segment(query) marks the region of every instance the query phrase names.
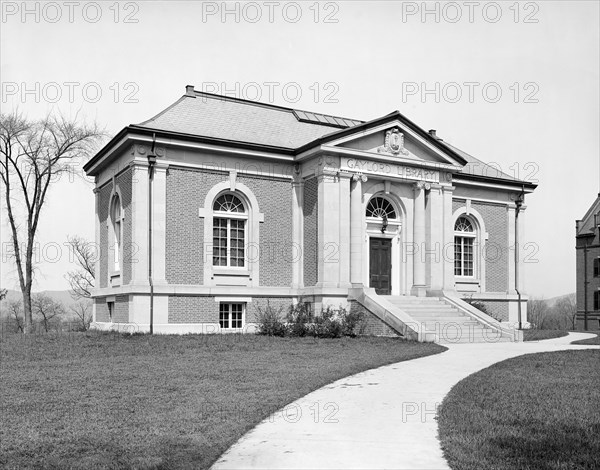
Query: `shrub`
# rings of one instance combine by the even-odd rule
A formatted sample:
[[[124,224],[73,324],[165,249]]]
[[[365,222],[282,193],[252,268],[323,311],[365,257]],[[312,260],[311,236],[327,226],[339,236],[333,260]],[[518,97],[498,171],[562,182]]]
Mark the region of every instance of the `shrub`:
[[[267,306],[264,308],[257,306],[258,313],[257,314],[257,323],[258,325],[257,334],[271,336],[279,336],[281,337],[286,336],[287,330],[286,324],[282,321],[282,315],[283,307],[280,307],[277,311],[267,300]]]
[[[310,334],[313,326],[314,320],[310,304],[301,300],[296,304],[290,306],[287,317],[288,322],[287,329],[290,336],[303,337]]]

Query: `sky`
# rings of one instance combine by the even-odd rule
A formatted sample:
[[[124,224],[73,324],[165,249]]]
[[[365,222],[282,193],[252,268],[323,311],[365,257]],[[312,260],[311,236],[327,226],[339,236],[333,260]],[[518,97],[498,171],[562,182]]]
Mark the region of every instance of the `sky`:
[[[533,2],[379,2],[367,1],[315,2],[177,2],[173,1],[103,2],[1,2],[0,37],[1,112],[20,111],[33,120],[53,111],[88,122],[95,121],[112,136],[128,124],[146,121],[182,96],[188,83],[197,89],[366,121],[397,110],[425,129],[436,129],[439,137],[510,174],[540,185],[526,200],[524,242],[529,243],[525,268],[525,289],[531,296],[548,298],[575,291],[575,219],[581,219],[600,191],[600,1],[543,1]],[[82,177],[62,177],[52,189],[40,226],[35,290],[61,290],[69,288],[63,274],[75,267],[65,243],[69,234],[94,238],[94,184]],[[5,206],[1,205],[2,287],[18,288],[17,271],[7,254],[8,237]]]

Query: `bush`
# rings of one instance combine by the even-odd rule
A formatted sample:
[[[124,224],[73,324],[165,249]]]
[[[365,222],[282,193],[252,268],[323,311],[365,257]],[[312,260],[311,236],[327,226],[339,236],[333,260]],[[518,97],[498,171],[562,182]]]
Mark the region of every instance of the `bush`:
[[[343,336],[355,337],[364,332],[365,325],[363,312],[350,313],[344,308],[335,309],[330,306],[321,310],[320,314],[316,315],[312,312],[310,304],[302,301],[290,306],[286,317],[287,323],[282,320],[282,308],[276,310],[267,302],[267,308],[256,307],[258,311],[257,318],[258,327],[257,335],[302,337],[309,336],[320,338],[339,338]]]
[[[287,317],[287,332],[289,336],[298,337],[303,337],[311,334],[313,327],[314,321],[311,306],[310,304],[302,301],[300,301],[296,304],[290,306]]]
[[[286,324],[282,321],[282,312],[283,308],[281,306],[277,311],[267,300],[267,305],[265,308],[257,307],[258,312],[257,315],[257,319],[258,327],[257,334],[271,336],[279,336],[281,337],[286,336],[287,330]]]

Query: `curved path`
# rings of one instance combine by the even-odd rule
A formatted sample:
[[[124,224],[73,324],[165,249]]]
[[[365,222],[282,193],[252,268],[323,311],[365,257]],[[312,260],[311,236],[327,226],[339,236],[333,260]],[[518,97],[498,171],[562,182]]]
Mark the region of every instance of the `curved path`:
[[[449,349],[444,353],[385,366],[342,379],[315,391],[296,401],[264,421],[244,436],[214,464],[213,469],[390,469],[448,469],[437,436],[436,408],[454,384],[473,373],[505,359],[525,354],[571,349],[598,349],[598,346],[570,345],[572,341],[593,337],[588,333],[571,333],[565,337],[535,342],[513,343],[486,343],[446,345]]]

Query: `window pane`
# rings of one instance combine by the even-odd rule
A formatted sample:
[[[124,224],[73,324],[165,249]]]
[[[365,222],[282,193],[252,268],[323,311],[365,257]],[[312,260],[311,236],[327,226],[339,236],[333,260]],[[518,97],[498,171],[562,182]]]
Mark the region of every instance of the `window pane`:
[[[227,304],[221,303],[219,309],[219,323],[221,328],[229,328],[229,304]]]
[[[462,275],[462,238],[460,237],[455,237],[455,246],[454,255],[455,259],[454,263],[455,269],[455,275],[459,275],[458,276]]]
[[[232,304],[231,307],[231,327],[234,328],[242,328],[242,319],[243,305],[241,304]]]

